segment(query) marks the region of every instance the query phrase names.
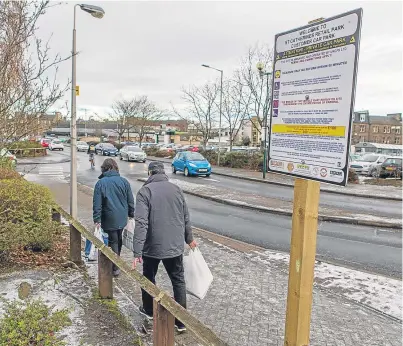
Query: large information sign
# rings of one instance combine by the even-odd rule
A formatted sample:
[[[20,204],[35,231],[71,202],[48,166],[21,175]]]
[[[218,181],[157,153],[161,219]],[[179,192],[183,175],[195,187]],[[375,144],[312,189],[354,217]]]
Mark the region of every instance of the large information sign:
[[[355,89],[361,26],[362,9],[353,11],[293,30],[275,35],[275,61],[273,67],[272,106],[270,133],[269,170],[299,177],[321,181],[338,185],[346,185],[348,173],[348,162],[352,116],[354,107]]]

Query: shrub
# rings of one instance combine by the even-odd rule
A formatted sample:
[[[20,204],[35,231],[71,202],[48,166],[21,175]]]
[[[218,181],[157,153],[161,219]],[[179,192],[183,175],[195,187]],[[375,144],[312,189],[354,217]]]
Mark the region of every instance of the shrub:
[[[354,169],[350,168],[349,167],[348,179],[348,183],[352,183],[357,184],[359,183],[359,180],[358,175]]]
[[[21,175],[10,167],[7,167],[7,165],[2,165],[0,161],[0,180],[19,179],[21,179]]]
[[[167,158],[173,158],[176,154],[176,152],[172,150],[173,151],[162,150],[158,150],[155,155],[156,157]]]
[[[52,308],[50,308],[40,300],[31,301],[29,300],[26,302],[13,301],[12,303],[6,303],[6,308],[4,316],[0,321],[0,345],[15,346],[37,345],[48,346],[61,346],[66,344],[57,338],[55,334],[63,328],[69,326],[71,322],[68,316],[68,309],[52,312]]]
[[[152,148],[146,148],[145,151],[148,156],[156,156],[157,152],[159,151],[158,148],[154,147],[150,147]]]
[[[16,179],[6,179],[0,180],[0,251],[12,250],[16,247],[21,246],[25,246],[35,251],[42,250],[46,251],[51,247],[54,236],[60,229],[60,225],[52,221],[51,216],[51,211],[54,204],[53,199],[49,190],[43,186],[28,182],[21,178]],[[14,175],[10,172],[5,174]]]

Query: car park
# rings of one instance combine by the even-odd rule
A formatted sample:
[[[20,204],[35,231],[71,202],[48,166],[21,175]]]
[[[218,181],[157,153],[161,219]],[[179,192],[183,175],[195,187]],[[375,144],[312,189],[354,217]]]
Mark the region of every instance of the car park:
[[[118,154],[118,150],[115,146],[110,143],[100,143],[95,146],[95,152],[97,155],[110,156],[117,156]]]
[[[78,141],[77,144],[77,151],[87,152],[89,148],[89,147],[88,143],[87,143],[83,141]]]
[[[62,142],[56,138],[49,143],[48,149],[52,151],[56,150],[60,150],[62,151],[64,150],[64,146]]]
[[[402,157],[389,157],[381,164],[379,172],[379,177],[383,178],[392,177],[398,178],[402,179]]]
[[[172,164],[172,171],[174,174],[178,171],[183,172],[185,176],[197,176],[201,175],[210,176],[211,172],[211,166],[207,159],[204,156],[197,152],[180,152],[174,157]]]
[[[354,161],[350,164],[350,168],[354,169],[358,174],[362,174],[366,175],[369,173],[371,166],[374,166],[383,163],[387,157],[387,155],[383,155],[374,153],[368,153]]]
[[[146,162],[147,155],[146,154],[142,149],[136,146],[125,146],[119,151],[120,160],[122,160],[126,159],[127,161],[131,161]]]

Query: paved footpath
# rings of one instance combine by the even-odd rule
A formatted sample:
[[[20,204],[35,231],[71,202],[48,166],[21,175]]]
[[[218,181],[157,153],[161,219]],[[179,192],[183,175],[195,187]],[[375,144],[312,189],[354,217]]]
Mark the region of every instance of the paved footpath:
[[[382,186],[358,184],[349,184],[345,187],[341,187],[327,184],[321,184],[321,191],[323,191],[362,197],[380,198],[398,200],[402,200],[402,190],[403,189],[389,186]],[[213,166],[212,170],[213,174],[222,175],[237,178],[286,186],[294,186],[294,178],[286,175],[267,173],[265,181],[262,178],[262,172],[252,171],[251,170],[222,167]],[[150,156],[147,160],[158,160],[167,163],[171,163],[172,159],[159,158]]]
[[[287,267],[283,262],[276,260],[276,254],[266,260],[256,256],[252,246],[230,240],[224,241],[218,236],[196,232],[196,239],[204,256],[210,267],[214,277],[214,281],[208,295],[201,301],[189,296],[188,303],[189,310],[204,323],[215,331],[222,339],[235,346],[246,345],[260,346],[269,345],[283,345],[287,287]],[[311,345],[326,346],[354,345],[393,346],[402,345],[402,329],[401,322],[347,299],[343,296],[333,294],[334,292],[315,285],[313,297],[313,305],[311,331]],[[132,319],[134,325],[138,325],[139,317],[134,306],[141,304],[139,287],[129,282],[123,274],[116,282],[120,294],[128,297],[132,304],[125,307],[127,313]],[[92,199],[91,190],[80,188],[78,194],[80,221],[88,227],[92,227],[91,212]],[[58,203],[67,209],[69,204],[69,184],[48,180],[45,183],[50,187]],[[159,287],[171,292],[169,281],[161,265],[157,280]],[[177,345],[198,345],[190,334],[176,338]],[[132,260],[132,254],[126,249],[121,256],[128,261]]]

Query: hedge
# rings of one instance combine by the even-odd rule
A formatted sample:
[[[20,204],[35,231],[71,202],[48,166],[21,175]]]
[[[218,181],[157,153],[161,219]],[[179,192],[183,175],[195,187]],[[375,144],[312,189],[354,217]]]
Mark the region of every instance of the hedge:
[[[45,251],[51,248],[55,236],[61,229],[60,224],[52,221],[52,208],[55,204],[49,188],[27,181],[16,172],[9,168],[0,166],[0,257],[5,258],[4,254],[21,246],[36,251]]]

